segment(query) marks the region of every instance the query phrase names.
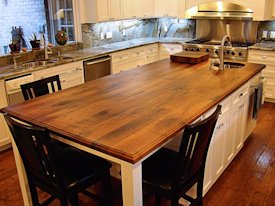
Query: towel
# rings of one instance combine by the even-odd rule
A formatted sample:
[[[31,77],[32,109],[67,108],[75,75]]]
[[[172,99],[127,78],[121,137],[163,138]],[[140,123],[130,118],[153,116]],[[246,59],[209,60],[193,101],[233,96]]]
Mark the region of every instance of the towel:
[[[254,98],[253,116],[253,120],[254,119],[256,120],[258,116],[258,113],[262,106],[262,98],[263,88],[263,84],[262,82],[258,84],[255,89]]]

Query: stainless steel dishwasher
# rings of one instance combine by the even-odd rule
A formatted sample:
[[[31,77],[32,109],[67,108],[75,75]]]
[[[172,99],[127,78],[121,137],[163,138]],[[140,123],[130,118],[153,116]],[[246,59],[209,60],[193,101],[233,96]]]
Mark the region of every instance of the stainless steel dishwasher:
[[[84,76],[85,82],[86,82],[103,77],[111,74],[111,57],[108,55],[104,55],[106,56],[99,56],[101,57],[91,59],[83,62],[84,66]]]

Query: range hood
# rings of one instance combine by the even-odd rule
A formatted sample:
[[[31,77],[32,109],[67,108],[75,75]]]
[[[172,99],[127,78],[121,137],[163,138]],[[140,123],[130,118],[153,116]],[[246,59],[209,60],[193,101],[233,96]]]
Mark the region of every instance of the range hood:
[[[250,9],[243,7],[243,6],[232,3],[222,2],[211,2],[213,3],[202,4],[200,5],[187,10],[187,15],[189,18],[198,19],[221,19],[238,20],[236,19],[243,20],[252,20],[253,16],[253,11]]]

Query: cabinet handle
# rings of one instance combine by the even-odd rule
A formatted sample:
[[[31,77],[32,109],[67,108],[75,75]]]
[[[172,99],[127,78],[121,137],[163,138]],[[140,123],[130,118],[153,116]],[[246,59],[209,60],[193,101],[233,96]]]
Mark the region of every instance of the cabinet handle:
[[[264,59],[268,57],[266,56],[262,56],[263,59],[264,57]]]
[[[241,96],[239,97],[243,96],[243,94],[242,92],[239,96]]]
[[[80,68],[76,68],[76,71],[82,71],[82,69]]]

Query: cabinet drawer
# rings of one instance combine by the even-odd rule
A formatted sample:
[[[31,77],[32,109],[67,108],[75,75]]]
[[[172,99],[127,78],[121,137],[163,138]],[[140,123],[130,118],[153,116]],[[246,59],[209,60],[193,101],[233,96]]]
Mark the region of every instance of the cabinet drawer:
[[[255,62],[270,63],[275,65],[275,52],[267,51],[249,50],[249,54],[248,61],[251,62]]]
[[[158,55],[156,54],[150,54],[146,56],[146,64],[148,64],[154,62],[158,60]]]
[[[275,77],[266,77],[266,86],[269,87],[274,87],[275,89]]]
[[[262,70],[262,75],[266,77],[273,76],[275,77],[275,66],[271,65],[266,65],[266,68]]]
[[[155,45],[145,46],[144,50],[145,48],[145,54],[149,55],[147,54],[153,54],[158,52],[158,46],[156,43]]]
[[[141,58],[145,56],[144,49],[135,49],[131,51],[129,51],[130,53],[130,58]]]
[[[265,95],[265,98],[270,98],[275,99],[275,88],[267,86],[265,88],[265,93],[264,91]]]
[[[120,52],[112,54],[112,62],[114,63],[127,61],[129,58],[129,53],[123,52]]]

